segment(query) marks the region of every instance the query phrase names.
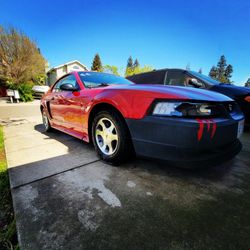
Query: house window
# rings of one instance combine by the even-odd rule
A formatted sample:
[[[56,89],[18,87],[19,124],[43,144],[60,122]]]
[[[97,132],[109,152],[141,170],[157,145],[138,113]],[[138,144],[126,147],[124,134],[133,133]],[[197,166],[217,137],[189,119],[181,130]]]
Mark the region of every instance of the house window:
[[[75,65],[74,67],[73,65],[73,69],[78,70],[79,68],[79,67]]]

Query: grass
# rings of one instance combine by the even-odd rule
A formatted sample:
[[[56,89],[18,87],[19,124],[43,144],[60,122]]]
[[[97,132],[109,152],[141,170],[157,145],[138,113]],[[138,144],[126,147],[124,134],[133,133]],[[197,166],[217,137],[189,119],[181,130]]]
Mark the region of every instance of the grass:
[[[16,228],[13,209],[12,205],[11,192],[10,193],[9,179],[7,169],[7,165],[4,147],[3,128],[4,127],[0,126],[0,249],[4,250],[5,249],[18,249],[18,246],[16,232]]]

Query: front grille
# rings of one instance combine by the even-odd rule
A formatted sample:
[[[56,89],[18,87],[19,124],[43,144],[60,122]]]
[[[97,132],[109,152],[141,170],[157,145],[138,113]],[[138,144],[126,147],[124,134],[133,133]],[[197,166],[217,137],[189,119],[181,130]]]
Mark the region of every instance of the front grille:
[[[231,115],[233,115],[241,112],[239,107],[237,103],[235,102],[227,102],[223,104],[223,106],[226,112],[227,113]]]

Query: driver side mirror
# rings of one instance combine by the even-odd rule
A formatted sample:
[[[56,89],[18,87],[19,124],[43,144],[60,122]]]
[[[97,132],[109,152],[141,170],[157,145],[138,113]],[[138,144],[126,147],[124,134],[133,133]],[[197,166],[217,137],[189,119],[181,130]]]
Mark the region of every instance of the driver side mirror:
[[[195,78],[191,78],[188,82],[188,84],[194,86],[194,87],[198,87],[198,88],[203,86],[202,83],[198,82],[199,81]]]
[[[60,90],[66,91],[70,91],[75,92],[73,91],[78,91],[78,89],[73,85],[69,83],[64,83],[66,84],[62,84],[60,87]]]

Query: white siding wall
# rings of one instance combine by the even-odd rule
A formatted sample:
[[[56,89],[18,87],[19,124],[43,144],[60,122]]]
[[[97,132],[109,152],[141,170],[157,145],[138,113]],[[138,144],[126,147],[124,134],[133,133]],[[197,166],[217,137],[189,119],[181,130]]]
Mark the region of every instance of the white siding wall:
[[[66,67],[65,66],[55,69],[57,73],[57,79],[58,79],[62,76],[68,73]]]
[[[50,86],[58,79],[64,75],[73,71],[87,71],[87,68],[84,67],[80,64],[76,62],[72,63],[62,66],[58,68],[56,68],[48,74],[48,79],[47,81],[49,86]],[[74,68],[74,67],[78,67],[79,68]]]
[[[81,65],[77,63],[75,63],[67,65],[67,67],[68,73],[72,71],[86,71],[87,69]],[[73,67],[78,67],[78,69],[77,69]]]

